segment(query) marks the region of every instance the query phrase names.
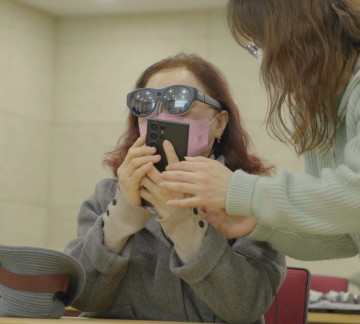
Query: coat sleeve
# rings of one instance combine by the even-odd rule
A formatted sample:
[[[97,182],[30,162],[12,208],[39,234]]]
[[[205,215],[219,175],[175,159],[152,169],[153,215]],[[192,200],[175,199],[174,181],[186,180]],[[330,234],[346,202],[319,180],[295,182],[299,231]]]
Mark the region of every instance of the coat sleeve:
[[[74,307],[82,311],[93,312],[100,312],[106,310],[113,302],[117,294],[120,283],[126,271],[133,249],[135,242],[134,236],[130,236],[127,226],[121,236],[120,242],[123,247],[119,253],[114,253],[104,245],[103,218],[108,217],[107,210],[115,195],[117,184],[116,180],[106,179],[100,181],[96,186],[94,194],[89,198],[85,200],[81,207],[78,217],[78,221],[77,238],[69,242],[63,251],[78,260],[85,270],[86,274],[86,284],[80,296],[73,304]]]
[[[270,244],[266,242],[253,241],[239,237],[231,247],[226,239],[210,223],[199,253],[191,261],[185,264],[181,261],[174,248],[171,254],[170,269],[173,273],[188,283],[199,297],[210,307],[217,317],[226,322],[237,323],[251,323],[261,318],[270,306],[275,296],[273,292],[278,290],[286,275],[286,268],[285,257],[272,248]]]
[[[318,178],[306,173],[298,174],[281,171],[277,179],[251,175],[241,171],[235,171],[228,190],[226,205],[227,212],[233,215],[254,216],[260,219],[264,225],[270,228],[290,228],[307,234],[334,235],[346,234],[360,231],[360,101],[360,84],[350,98],[347,115],[347,132],[349,139],[343,151],[343,163],[335,169],[327,168],[322,169]]]
[[[326,260],[330,259],[349,258],[355,256],[359,253],[358,249],[354,241],[349,234],[337,235],[323,235],[302,233],[296,230],[285,228],[270,228],[259,224],[252,233],[244,237],[253,240],[264,240],[268,242],[279,252],[293,258],[305,261]]]
[[[206,233],[208,228],[208,223],[204,218],[204,213],[200,211],[200,208],[176,208],[167,218],[163,219],[158,215],[157,220],[167,235],[169,236],[173,243],[177,254],[184,263],[188,263],[194,258],[201,248]]]

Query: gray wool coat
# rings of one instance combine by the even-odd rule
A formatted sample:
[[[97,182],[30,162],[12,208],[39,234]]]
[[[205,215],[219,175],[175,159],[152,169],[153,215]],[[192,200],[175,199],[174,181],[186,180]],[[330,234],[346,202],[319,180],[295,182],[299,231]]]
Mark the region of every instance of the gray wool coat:
[[[79,261],[85,269],[87,275],[85,289],[72,306],[84,312],[81,316],[104,318],[136,319],[161,321],[253,323],[264,323],[263,315],[270,306],[274,298],[271,283],[277,291],[286,276],[286,265],[284,256],[273,249],[269,243],[241,238],[228,242],[210,223],[199,253],[188,263],[184,264],[159,224],[156,220],[156,212],[143,229],[131,236],[119,254],[113,253],[103,245],[104,236],[102,225],[102,218],[115,195],[118,182],[112,179],[104,179],[97,184],[94,194],[84,201],[78,216],[77,238],[68,243],[64,251]],[[258,261],[262,267],[252,260],[234,252],[238,251]]]

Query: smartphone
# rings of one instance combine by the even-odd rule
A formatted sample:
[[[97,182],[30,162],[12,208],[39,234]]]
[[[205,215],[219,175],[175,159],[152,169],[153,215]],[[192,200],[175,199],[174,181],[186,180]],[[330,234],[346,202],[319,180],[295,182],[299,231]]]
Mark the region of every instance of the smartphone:
[[[189,127],[189,123],[182,123],[178,122],[168,121],[153,119],[148,119],[147,129],[146,144],[147,146],[156,147],[156,154],[161,156],[161,160],[153,165],[160,171],[158,172],[163,172],[168,164],[166,155],[163,147],[163,143],[166,139],[171,142],[180,161],[184,161],[187,154],[188,149]]]
[[[147,123],[147,127],[146,146],[156,147],[156,155],[161,155],[161,160],[153,165],[158,169],[159,172],[163,172],[168,164],[166,155],[163,146],[164,139],[171,142],[180,161],[184,161],[186,157],[188,152],[189,124],[185,123],[152,119],[148,119]],[[143,199],[142,204],[144,206],[152,206],[150,203]]]

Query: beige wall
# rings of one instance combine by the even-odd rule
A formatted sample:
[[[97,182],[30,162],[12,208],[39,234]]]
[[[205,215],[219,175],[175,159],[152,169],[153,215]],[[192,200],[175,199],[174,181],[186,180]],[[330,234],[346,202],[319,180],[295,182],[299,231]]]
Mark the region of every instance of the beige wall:
[[[15,1],[1,0],[0,5],[0,171],[0,244],[45,246],[47,238],[46,229],[48,225],[48,203],[50,198],[48,190],[49,180],[50,129],[52,116],[54,51],[55,19],[49,16],[24,6],[18,5]]]
[[[103,154],[114,146],[123,129],[128,110],[126,106],[126,94],[131,91],[140,73],[151,64],[165,57],[182,51],[199,54],[219,67],[226,75],[241,113],[258,153],[282,169],[294,172],[303,172],[303,163],[291,149],[269,137],[263,125],[267,104],[266,95],[258,79],[258,66],[256,60],[234,42],[226,29],[223,12],[219,11],[157,14],[82,18],[66,18],[56,19],[5,0],[0,0],[0,48],[4,42],[8,52],[0,51],[0,74],[7,77],[0,79],[0,125],[0,150],[0,165],[3,171],[0,176],[0,241],[9,244],[25,244],[61,248],[76,235],[76,218],[82,201],[92,193],[97,182],[104,177],[111,177],[110,172],[101,167]],[[359,270],[358,257],[341,261],[303,262],[288,259],[289,264],[309,268],[313,273],[350,276]],[[21,27],[14,27],[15,23],[10,18],[14,12],[24,15]],[[12,46],[8,45],[10,38],[21,51],[11,54]],[[18,36],[10,36],[10,30]]]

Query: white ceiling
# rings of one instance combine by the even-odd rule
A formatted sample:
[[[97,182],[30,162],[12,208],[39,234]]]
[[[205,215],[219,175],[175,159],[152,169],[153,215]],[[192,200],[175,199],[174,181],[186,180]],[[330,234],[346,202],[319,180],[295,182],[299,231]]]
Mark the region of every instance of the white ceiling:
[[[18,0],[18,1],[56,16],[77,16],[100,15],[119,14],[142,13],[177,11],[203,10],[224,8],[227,0]]]

